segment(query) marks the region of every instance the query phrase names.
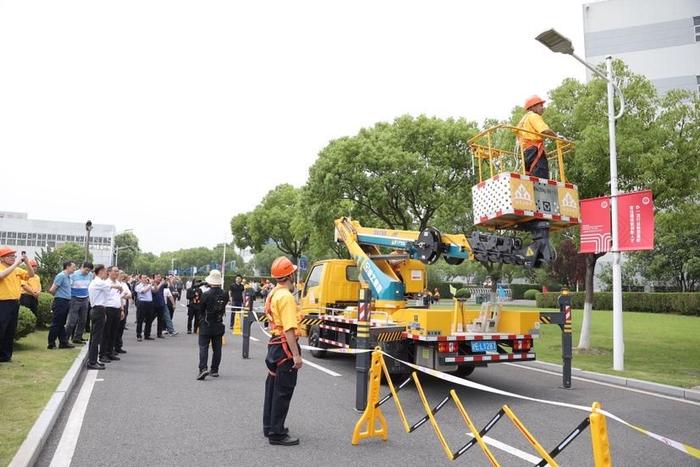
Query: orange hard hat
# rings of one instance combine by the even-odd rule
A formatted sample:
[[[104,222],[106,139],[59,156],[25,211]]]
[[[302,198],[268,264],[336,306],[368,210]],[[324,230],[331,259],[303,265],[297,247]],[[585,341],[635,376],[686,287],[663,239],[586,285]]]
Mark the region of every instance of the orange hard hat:
[[[3,257],[11,254],[15,254],[16,252],[16,250],[8,246],[2,246],[4,247],[0,247],[0,257]]]
[[[525,101],[524,109],[528,110],[535,105],[546,102],[545,101],[545,100],[538,96],[536,95],[534,95],[530,97]]]
[[[297,270],[297,266],[296,266],[286,257],[282,256],[275,259],[272,264],[271,269],[271,276],[276,279],[281,279],[291,275]]]

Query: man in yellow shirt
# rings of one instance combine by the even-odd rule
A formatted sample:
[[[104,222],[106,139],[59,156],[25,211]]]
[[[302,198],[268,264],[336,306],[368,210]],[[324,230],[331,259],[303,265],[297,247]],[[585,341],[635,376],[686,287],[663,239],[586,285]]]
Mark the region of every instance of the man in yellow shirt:
[[[40,277],[35,274],[34,276],[22,281],[21,286],[22,290],[20,300],[20,305],[29,308],[37,317],[38,309],[38,298],[41,292],[41,286]],[[34,260],[29,260],[30,266],[35,270],[37,266],[37,262]]]
[[[19,300],[21,293],[21,282],[34,276],[34,271],[24,251],[18,259],[15,250],[8,246],[2,246],[0,250],[0,362],[7,362],[11,361],[13,350],[14,337],[17,325],[19,309]],[[18,267],[21,263],[25,263],[27,269],[26,271]]]
[[[298,343],[298,331],[299,327],[296,302],[292,293],[294,289],[294,274],[298,268],[285,257],[279,257],[272,263],[271,274],[277,281],[277,285],[266,298],[265,311],[268,317],[272,333],[265,362],[269,372],[265,386],[263,425],[263,432],[271,445],[291,446],[299,444],[299,439],[291,437],[284,425],[297,380],[297,372],[302,366],[302,360]]]
[[[526,100],[525,105],[526,113],[522,118],[518,124],[518,128],[525,131],[518,132],[518,138],[524,157],[526,174],[542,178],[549,178],[549,171],[547,158],[544,147],[544,135],[557,137],[542,118],[545,100],[535,95]]]

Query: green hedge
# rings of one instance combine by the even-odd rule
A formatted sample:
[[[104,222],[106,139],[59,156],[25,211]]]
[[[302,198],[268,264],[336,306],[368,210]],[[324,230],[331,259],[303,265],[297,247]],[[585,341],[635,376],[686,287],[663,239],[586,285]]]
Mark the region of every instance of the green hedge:
[[[48,327],[50,324],[52,319],[51,306],[52,308],[53,297],[50,293],[46,292],[41,292],[39,298],[37,317],[36,322],[36,326],[41,327]]]
[[[455,298],[459,298],[466,299],[470,298],[471,294],[470,290],[467,288],[461,288],[456,291],[454,299]]]
[[[538,293],[539,295],[540,291],[536,289],[527,289],[523,295],[523,299],[528,300],[535,300],[537,295]]]
[[[23,307],[25,306],[20,306],[17,327],[15,333],[14,339],[18,340],[26,336],[34,331],[36,326],[36,318],[29,308]]]
[[[512,295],[513,300],[524,299],[524,295],[526,291],[532,289],[536,289],[537,291],[541,291],[541,287],[533,284],[510,284]]]
[[[656,313],[667,313],[700,316],[700,293],[654,293],[632,292],[623,292],[623,311],[647,312]],[[612,292],[595,292],[593,304],[593,310],[612,310]],[[558,308],[557,299],[559,294],[551,293],[546,296],[538,292],[536,299],[538,308]],[[570,293],[572,300],[572,308],[577,309],[583,309],[585,297],[585,292]]]

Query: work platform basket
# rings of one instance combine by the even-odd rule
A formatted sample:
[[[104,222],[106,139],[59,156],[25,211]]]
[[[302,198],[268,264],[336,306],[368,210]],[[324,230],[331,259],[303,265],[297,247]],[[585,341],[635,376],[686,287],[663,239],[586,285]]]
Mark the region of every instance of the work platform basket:
[[[515,133],[524,131],[512,126],[498,125],[482,132],[470,140],[469,144],[475,166],[480,182],[472,188],[474,224],[496,229],[510,229],[533,220],[548,220],[552,231],[578,224],[580,216],[579,201],[577,186],[566,181],[564,156],[573,150],[573,143],[562,138],[540,135],[546,142],[550,179],[526,175],[523,151],[516,142]],[[503,147],[514,147],[512,151]]]

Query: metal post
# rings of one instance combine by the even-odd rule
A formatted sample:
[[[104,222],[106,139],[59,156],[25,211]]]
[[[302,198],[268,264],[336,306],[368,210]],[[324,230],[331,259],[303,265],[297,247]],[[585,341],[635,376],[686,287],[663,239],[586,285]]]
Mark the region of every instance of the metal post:
[[[118,267],[118,256],[120,248],[118,247],[116,247],[115,250],[115,267]]]
[[[247,359],[249,358],[249,351],[250,331],[252,323],[251,318],[250,320],[253,307],[253,301],[248,297],[245,301],[241,316],[238,318],[242,320],[242,335],[243,339],[242,348],[242,358]]]
[[[85,255],[85,257],[84,261],[88,262],[89,255],[90,237],[90,233],[92,229],[92,224],[91,220],[88,220],[85,225],[86,231]]]
[[[624,348],[622,302],[621,267],[619,245],[618,206],[618,187],[615,118],[613,73],[611,56],[606,56],[607,84],[608,116],[609,131],[610,175],[612,234],[612,247],[613,261],[612,265],[613,287],[613,368],[617,371],[624,371]]]
[[[563,289],[561,294],[558,298],[558,300],[560,311],[564,316],[564,322],[560,326],[562,330],[562,359],[563,363],[562,376],[562,387],[566,389],[571,389],[571,375],[572,353],[572,332],[571,299],[568,289]]]
[[[370,309],[371,305],[371,293],[369,289],[361,288],[360,291],[358,307],[357,342],[356,349],[369,349],[369,332],[371,313]],[[366,408],[368,393],[368,379],[370,364],[370,352],[356,354],[356,397],[355,410],[362,411]]]

